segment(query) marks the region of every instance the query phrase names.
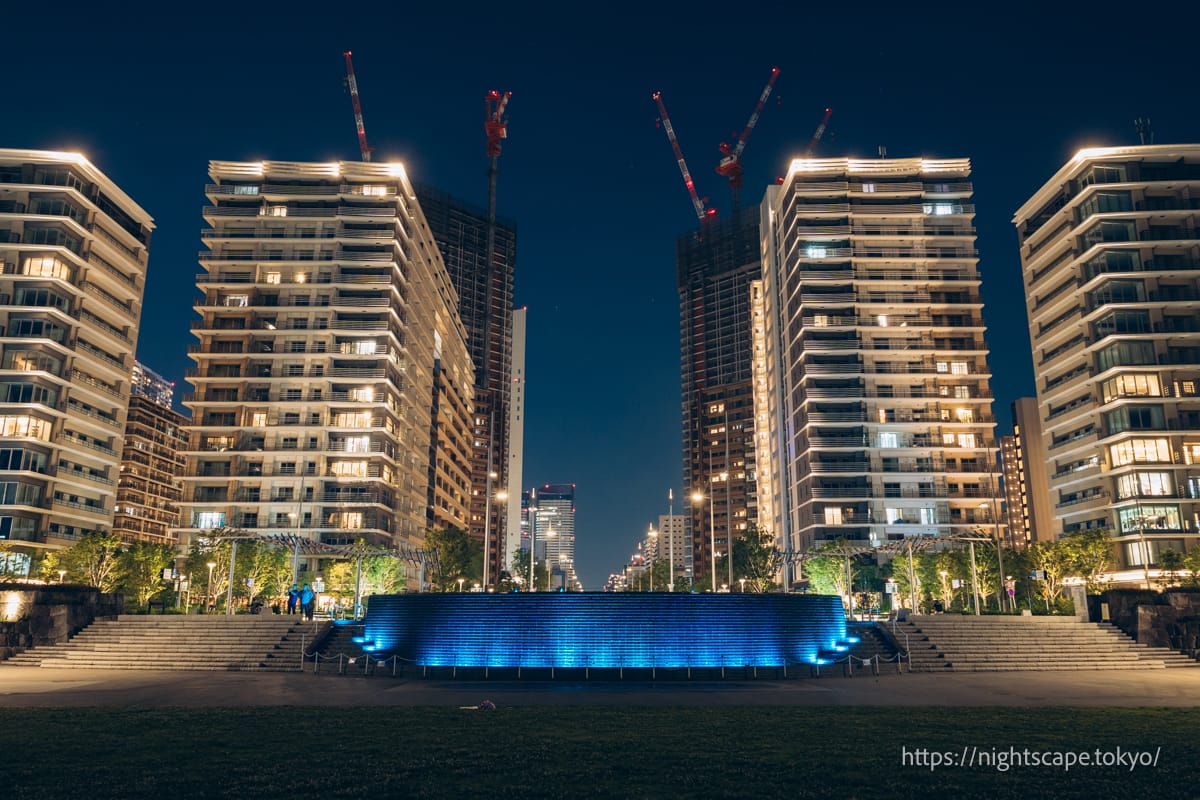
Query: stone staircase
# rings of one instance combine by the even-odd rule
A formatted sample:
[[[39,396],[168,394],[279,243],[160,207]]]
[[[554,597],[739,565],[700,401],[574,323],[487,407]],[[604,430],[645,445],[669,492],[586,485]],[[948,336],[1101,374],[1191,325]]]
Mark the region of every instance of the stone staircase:
[[[302,641],[314,639],[314,623],[302,621],[300,616],[269,615],[126,615],[98,620],[64,643],[34,648],[4,661],[0,665],[69,668],[197,671],[300,671]]]
[[[892,629],[899,645],[909,647],[912,671],[957,671],[962,672],[1052,670],[1134,670],[1200,666],[1199,662],[1165,649],[1138,645],[1112,626],[1081,622],[1071,617],[920,615],[896,624]]]

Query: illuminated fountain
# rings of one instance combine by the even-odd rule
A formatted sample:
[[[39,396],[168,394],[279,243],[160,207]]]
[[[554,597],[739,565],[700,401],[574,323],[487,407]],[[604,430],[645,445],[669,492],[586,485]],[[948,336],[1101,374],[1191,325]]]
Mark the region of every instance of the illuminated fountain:
[[[844,651],[849,642],[841,601],[837,596],[770,594],[606,593],[527,593],[521,594],[431,593],[371,596],[362,643],[365,650],[380,657],[396,656],[422,667],[587,667],[592,668],[771,667],[822,663]]]

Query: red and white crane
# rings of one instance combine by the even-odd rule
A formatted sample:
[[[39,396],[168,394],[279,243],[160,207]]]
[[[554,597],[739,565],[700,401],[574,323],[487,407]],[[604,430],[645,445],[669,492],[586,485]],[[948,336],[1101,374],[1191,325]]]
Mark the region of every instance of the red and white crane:
[[[362,162],[370,162],[372,148],[368,146],[366,136],[359,95],[350,51],[344,51],[347,71],[347,84],[351,95],[361,153]]]
[[[824,117],[816,130],[803,156],[807,158],[811,157],[817,145],[823,136],[832,113],[832,109],[827,107],[824,112]]]
[[[655,92],[651,97],[657,104],[661,120],[671,145],[698,218],[703,223],[717,216],[716,208],[707,208],[705,204],[706,198],[702,201],[697,192],[672,126],[664,104],[661,98],[661,92]]]
[[[741,157],[749,137],[755,127],[768,98],[772,91],[780,71],[778,67],[772,68],[770,77],[761,94],[757,104],[743,130],[732,145],[723,141],[719,146],[722,157],[716,168],[718,174],[728,178],[732,196],[733,208],[737,210],[740,200],[740,192],[743,182],[743,171]]]

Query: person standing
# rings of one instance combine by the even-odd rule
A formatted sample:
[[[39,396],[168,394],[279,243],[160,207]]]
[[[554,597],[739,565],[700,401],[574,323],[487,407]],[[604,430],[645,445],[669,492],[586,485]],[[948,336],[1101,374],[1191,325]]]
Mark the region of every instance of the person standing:
[[[315,595],[306,582],[300,594],[300,601],[302,612],[306,619],[313,620]]]
[[[287,598],[287,615],[295,615],[300,596],[300,592],[296,584],[293,584],[288,591]]]

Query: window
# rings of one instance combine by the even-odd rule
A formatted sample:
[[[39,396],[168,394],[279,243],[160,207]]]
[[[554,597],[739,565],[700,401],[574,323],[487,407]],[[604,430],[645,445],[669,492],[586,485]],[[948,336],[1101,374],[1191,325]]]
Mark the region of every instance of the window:
[[[953,396],[957,399],[970,399],[970,387],[966,386],[953,386]]]
[[[1110,313],[1098,320],[1095,324],[1095,333],[1098,338],[1116,334],[1147,333],[1151,331],[1149,312],[1144,310],[1123,310]]]
[[[343,346],[343,352],[359,355],[374,355],[377,351],[377,342],[374,340],[363,340],[349,343]]]
[[[345,440],[345,452],[362,453],[370,452],[370,437],[366,436],[357,436],[355,437],[347,437]]]
[[[862,183],[862,191],[865,193],[874,193],[876,190],[876,185],[873,183]]]
[[[52,426],[50,422],[33,417],[12,415],[14,416],[0,416],[0,436],[9,437],[26,437],[44,440],[49,440]]]
[[[333,476],[340,477],[367,478],[367,461],[344,461],[342,462],[334,462],[331,466],[331,472]]]
[[[1106,429],[1109,435],[1128,430],[1147,430],[1164,429],[1166,425],[1162,406],[1130,406],[1105,413],[1104,418]]]
[[[192,527],[203,529],[217,529],[225,527],[226,514],[224,512],[212,511],[202,511],[194,514]]]
[[[923,213],[930,215],[939,216],[963,213],[961,204],[948,202],[923,203]]]
[[[1120,476],[1117,481],[1117,491],[1118,499],[1145,496],[1169,497],[1174,494],[1174,487],[1171,474],[1167,472],[1152,472],[1148,473],[1133,473]]]
[[[1167,439],[1163,438],[1155,439],[1133,439],[1110,446],[1110,459],[1114,467],[1132,463],[1170,463],[1170,449]]]
[[[1122,397],[1140,397],[1144,396],[1155,397],[1162,396],[1161,388],[1158,375],[1149,373],[1134,373],[1117,376],[1102,383],[1103,402],[1107,403]]]
[[[955,362],[951,362],[950,369],[951,374],[958,375],[965,375],[969,374],[969,363],[961,361],[957,361]]]
[[[824,510],[824,518],[825,524],[835,525],[843,523],[842,509],[839,507],[826,507]]]
[[[276,271],[265,273],[264,277],[266,284],[281,284],[281,273]]]
[[[23,274],[31,276],[54,278],[69,281],[73,280],[73,269],[68,263],[54,256],[44,256],[26,258],[23,264]]]
[[[14,481],[0,482],[0,504],[36,506],[40,503],[42,494],[42,487],[34,484],[30,484]]]
[[[1117,366],[1142,365],[1151,365],[1157,363],[1153,343],[1144,341],[1121,341],[1100,350],[1096,356],[1097,369],[1101,372]]]
[[[221,305],[227,307],[247,307],[249,304],[249,296],[245,294],[227,295],[221,302]]]
[[[955,410],[955,416],[958,422],[963,423],[970,423],[974,422],[974,410],[969,408],[959,408]]]
[[[267,425],[267,413],[264,411],[256,411],[251,413],[251,419],[250,423],[251,427],[263,427]]]
[[[827,327],[829,324],[829,319],[827,315],[819,314],[821,315],[814,315],[813,319],[813,323],[814,327]]]
[[[336,415],[334,425],[336,427],[365,428],[371,426],[372,418],[370,412],[359,412],[357,413],[340,413]]]
[[[1132,201],[1130,192],[1097,192],[1083,202],[1079,208],[1078,217],[1079,221],[1083,221],[1093,214],[1102,213],[1124,212],[1132,210]]]
[[[374,399],[374,389],[371,387],[361,387],[363,388],[352,389],[350,392],[350,399],[355,402],[372,402]]]
[[[260,215],[278,217],[286,217],[288,210],[286,206],[278,205],[273,205],[260,209]]]
[[[879,447],[884,448],[894,448],[898,447],[898,435],[894,432],[881,432],[879,435]]]
[[[1189,465],[1193,465],[1200,464],[1200,442],[1184,442],[1182,445],[1182,450],[1184,462]]]
[[[387,186],[377,185],[365,185],[361,187],[361,194],[368,196],[386,196],[388,192]]]
[[[233,195],[242,195],[257,196],[259,193],[259,185],[238,185],[233,187]]]
[[[808,258],[823,259],[827,257],[827,247],[810,245],[806,247],[806,255]]]
[[[1119,525],[1122,533],[1142,531],[1177,530],[1181,530],[1181,518],[1178,506],[1160,505],[1147,505],[1143,504],[1119,510]]]
[[[973,448],[977,447],[977,438],[975,434],[957,434],[957,446],[964,448]]]

